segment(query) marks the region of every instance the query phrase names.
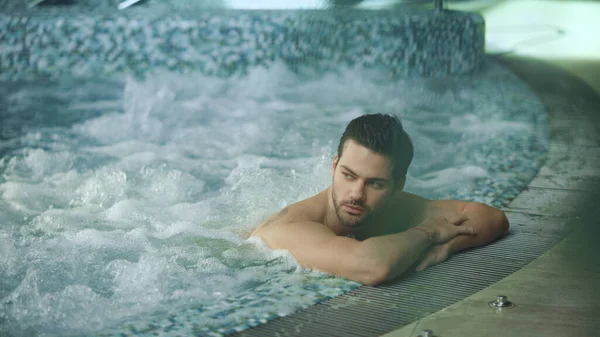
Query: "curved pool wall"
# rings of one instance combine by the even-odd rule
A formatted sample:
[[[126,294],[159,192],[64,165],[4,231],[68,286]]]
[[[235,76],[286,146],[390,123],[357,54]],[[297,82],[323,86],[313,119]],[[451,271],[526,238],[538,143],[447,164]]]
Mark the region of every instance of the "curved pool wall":
[[[127,74],[143,75],[163,71],[183,73],[200,72],[210,75],[227,76],[246,73],[251,67],[266,66],[280,60],[292,67],[306,66],[324,70],[346,65],[385,69],[392,75],[443,76],[469,73],[481,68],[484,61],[484,21],[479,14],[453,11],[436,11],[420,9],[369,11],[335,9],[325,10],[237,10],[215,9],[179,11],[137,6],[120,11],[113,8],[77,6],[43,6],[25,10],[4,5],[0,10],[0,80],[71,77],[91,77]]]

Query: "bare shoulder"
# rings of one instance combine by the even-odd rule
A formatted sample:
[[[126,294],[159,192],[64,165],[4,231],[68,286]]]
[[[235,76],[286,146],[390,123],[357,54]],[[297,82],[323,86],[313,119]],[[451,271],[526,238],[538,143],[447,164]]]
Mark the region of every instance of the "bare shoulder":
[[[416,194],[411,193],[403,191],[395,194],[393,199],[397,204],[404,205],[408,207],[413,207],[415,206],[422,207],[432,201],[432,200],[423,197]]]
[[[375,217],[374,222],[369,226],[365,227],[363,232],[359,236],[365,238],[384,235],[394,234],[415,226],[427,218],[432,201],[415,194],[401,191],[394,194],[382,211],[379,215]]]
[[[458,200],[449,200],[443,199],[445,200],[431,200],[428,209],[428,216],[433,216],[447,214],[458,214],[462,213],[465,208],[470,202],[466,201]]]
[[[452,213],[453,214],[458,214],[462,212],[465,207],[470,202],[459,200],[440,199],[440,200],[429,199],[407,192],[400,192],[396,197],[394,204],[397,208],[399,213],[398,216],[406,219],[414,225],[416,225],[425,219],[430,217]]]
[[[393,205],[395,212],[396,219],[401,219],[404,224],[408,227],[411,227],[416,225],[429,216],[433,202],[434,201],[412,193],[402,191],[402,192],[396,194],[393,200]]]
[[[266,230],[274,226],[280,226],[292,223],[307,222],[322,223],[325,211],[326,199],[324,199],[324,193],[322,192],[309,198],[286,206],[269,217],[254,230],[251,235],[259,235]]]

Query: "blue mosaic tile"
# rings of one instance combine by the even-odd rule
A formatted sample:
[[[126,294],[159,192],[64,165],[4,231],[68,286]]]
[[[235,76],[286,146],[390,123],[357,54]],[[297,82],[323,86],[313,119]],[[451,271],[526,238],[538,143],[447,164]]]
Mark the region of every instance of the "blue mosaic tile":
[[[313,305],[349,292],[359,287],[358,283],[320,273],[315,273],[310,277],[302,276],[293,284],[289,283],[282,278],[277,278],[264,285],[258,287],[235,298],[226,299],[218,303],[206,306],[200,305],[167,317],[146,318],[130,321],[112,332],[96,335],[96,337],[165,336],[224,336],[247,329],[290,314],[297,310],[309,307],[305,305],[284,312],[264,311],[264,307],[272,307],[272,303],[284,302],[288,299],[302,296],[304,303],[311,302]],[[202,315],[203,325],[197,324],[198,320],[197,315]]]
[[[243,11],[239,10],[219,11],[212,10],[195,14],[141,15],[129,12],[120,12],[116,15],[87,15],[79,13],[71,16],[47,15],[0,14],[0,79],[7,80],[41,77],[87,76],[92,77],[127,73],[139,76],[164,71],[183,73],[198,71],[208,75],[227,76],[247,73],[251,67],[261,66],[266,67],[280,59],[293,68],[305,66],[326,70],[345,65],[385,69],[395,76],[423,75],[428,76],[444,76],[471,72],[480,68],[484,58],[484,21],[478,14],[448,11],[441,14],[429,11],[331,11]]]

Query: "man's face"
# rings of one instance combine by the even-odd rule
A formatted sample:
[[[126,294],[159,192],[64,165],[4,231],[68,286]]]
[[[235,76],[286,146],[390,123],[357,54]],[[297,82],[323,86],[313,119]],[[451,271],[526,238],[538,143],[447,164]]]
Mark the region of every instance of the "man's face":
[[[383,155],[376,153],[361,145],[351,140],[347,140],[344,148],[342,157],[335,156],[332,165],[332,174],[333,178],[332,191],[333,202],[336,214],[343,227],[356,228],[366,223],[373,214],[387,201],[394,191],[391,161]]]

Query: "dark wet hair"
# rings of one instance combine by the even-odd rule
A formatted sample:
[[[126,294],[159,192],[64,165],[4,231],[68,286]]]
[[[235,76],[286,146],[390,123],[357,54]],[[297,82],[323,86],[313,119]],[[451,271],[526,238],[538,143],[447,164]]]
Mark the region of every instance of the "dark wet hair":
[[[413,158],[413,146],[409,136],[404,130],[400,120],[395,116],[387,114],[366,114],[352,120],[347,126],[340,140],[338,147],[338,155],[341,159],[345,142],[350,139],[367,148],[377,153],[384,155],[391,159],[392,163],[392,174],[395,181],[402,179],[406,174],[409,166]]]

